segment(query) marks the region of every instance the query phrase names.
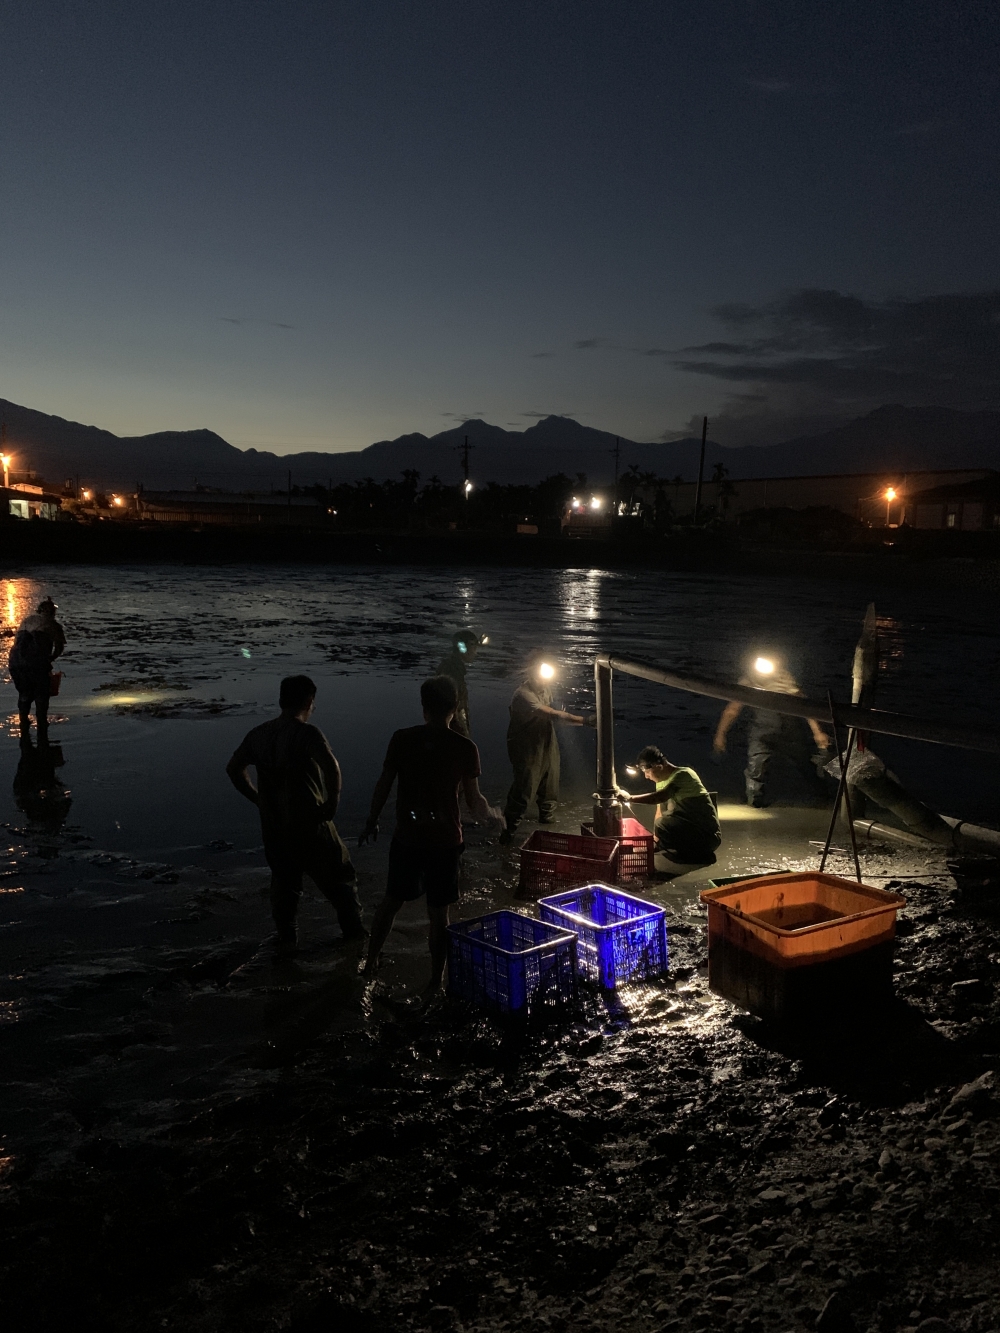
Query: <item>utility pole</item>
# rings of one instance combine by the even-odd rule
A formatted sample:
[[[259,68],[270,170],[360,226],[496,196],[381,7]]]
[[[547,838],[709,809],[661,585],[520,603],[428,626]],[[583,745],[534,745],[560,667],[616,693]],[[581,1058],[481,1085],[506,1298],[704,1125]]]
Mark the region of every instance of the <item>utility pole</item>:
[[[288,493],[288,508],[290,511],[292,504],[292,493],[291,472],[290,468],[287,473]]]
[[[618,489],[620,465],[620,438],[615,436],[615,445],[612,451],[615,461],[613,501],[614,512],[617,512],[618,498]]]
[[[693,520],[693,524],[697,525],[700,515],[705,455],[707,434],[708,418],[704,416],[701,441],[699,466]]]
[[[476,446],[470,445],[468,435],[465,435],[461,446],[458,446],[462,454],[464,481],[464,495],[467,502],[472,489],[472,484],[469,477],[469,452]]]

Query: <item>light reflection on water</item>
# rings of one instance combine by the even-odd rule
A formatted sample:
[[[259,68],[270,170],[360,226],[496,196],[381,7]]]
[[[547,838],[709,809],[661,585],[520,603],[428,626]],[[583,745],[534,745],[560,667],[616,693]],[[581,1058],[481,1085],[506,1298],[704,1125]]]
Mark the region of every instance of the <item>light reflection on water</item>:
[[[420,721],[415,687],[447,651],[450,632],[465,624],[491,637],[469,674],[475,737],[482,751],[485,790],[502,799],[510,776],[504,741],[507,703],[527,654],[541,644],[559,656],[564,703],[588,713],[593,708],[592,661],[598,651],[641,657],[679,670],[735,680],[760,641],[776,646],[808,692],[848,697],[852,654],[867,602],[874,599],[880,619],[883,667],[879,706],[992,726],[991,683],[1000,655],[995,619],[984,595],[793,579],[645,571],[293,567],[224,569],[59,567],[5,580],[8,636],[0,640],[5,665],[11,629],[46,593],[55,597],[69,640],[54,736],[66,751],[63,777],[74,793],[74,819],[104,845],[154,856],[221,838],[245,847],[258,844],[253,814],[231,791],[222,769],[244,731],[273,713],[279,678],[302,670],[314,676],[320,688],[316,721],[328,733],[346,774],[342,822],[349,833],[361,820],[392,729]],[[616,684],[617,740],[621,767],[649,740],[660,744],[675,760],[695,765],[728,803],[741,800],[741,742],[737,733],[722,767],[711,767],[711,738],[720,705],[618,675]],[[886,740],[879,746],[907,783],[938,808],[970,818],[996,818],[999,768],[991,758]],[[585,802],[593,788],[594,733],[564,730],[566,797]],[[0,758],[0,783],[8,794],[19,754],[9,739]]]

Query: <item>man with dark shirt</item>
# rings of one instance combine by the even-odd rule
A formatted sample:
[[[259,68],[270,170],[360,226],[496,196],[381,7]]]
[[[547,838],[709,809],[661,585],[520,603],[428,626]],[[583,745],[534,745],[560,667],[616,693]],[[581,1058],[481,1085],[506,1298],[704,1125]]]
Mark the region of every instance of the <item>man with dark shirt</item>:
[[[361,942],[365,937],[357,893],[355,868],[333,822],[342,787],[340,768],[323,733],[308,722],[315,704],[316,686],[306,675],[284,678],[280,688],[281,716],[250,731],[230,760],[226,771],[237,790],[259,808],[265,855],[272,872],[271,903],[279,952],[293,953],[296,943],[295,918],[303,885],[303,874],[307,874],[335,908],[345,940]],[[252,784],[247,769],[255,766],[258,786]]]
[[[452,634],[452,651],[439,664],[436,674],[450,677],[455,682],[457,693],[457,706],[450,728],[471,739],[471,722],[467,676],[467,669],[475,661],[482,642],[477,634],[468,628]]]
[[[460,789],[474,818],[503,820],[499,810],[491,808],[479,789],[480,760],[476,744],[450,728],[459,699],[454,681],[445,675],[423,682],[420,693],[425,724],[395,732],[390,741],[382,772],[374,791],[367,823],[359,838],[359,845],[378,837],[378,817],[397,782],[395,829],[390,847],[386,893],[373,918],[365,976],[372,977],[395,918],[404,903],[426,894],[431,962],[430,994],[441,987],[447,954],[447,929],[450,905],[458,901],[460,858],[464,849],[459,803]]]

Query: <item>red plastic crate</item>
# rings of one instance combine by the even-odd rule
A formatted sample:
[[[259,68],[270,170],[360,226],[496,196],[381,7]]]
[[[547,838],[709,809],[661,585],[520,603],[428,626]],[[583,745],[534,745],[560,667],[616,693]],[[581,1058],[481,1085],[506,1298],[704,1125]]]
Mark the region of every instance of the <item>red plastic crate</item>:
[[[639,820],[632,817],[623,817],[620,841],[619,880],[613,882],[621,883],[634,878],[651,878],[654,872],[654,837]],[[593,823],[586,823],[581,826],[583,835],[593,837]]]
[[[543,895],[601,880],[613,884],[618,882],[620,847],[618,839],[537,831],[528,838],[520,851],[521,870],[518,897],[535,899]]]

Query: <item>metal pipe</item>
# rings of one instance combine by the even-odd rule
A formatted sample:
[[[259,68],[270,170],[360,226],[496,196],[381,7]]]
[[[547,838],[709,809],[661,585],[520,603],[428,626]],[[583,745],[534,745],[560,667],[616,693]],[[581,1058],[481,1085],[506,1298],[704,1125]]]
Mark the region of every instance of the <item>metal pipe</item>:
[[[614,728],[612,682],[612,668],[607,662],[599,659],[595,662],[595,690],[597,717],[597,795],[602,801],[606,798],[614,799],[616,792],[616,779],[614,765]]]
[[[958,727],[946,722],[914,718],[884,711],[837,703],[832,716],[829,703],[752,687],[746,687],[679,675],[645,663],[606,655],[596,658],[595,673],[600,665],[687,692],[791,716],[810,718],[852,727],[857,729],[985,752],[1000,753],[1000,735],[983,730]]]

